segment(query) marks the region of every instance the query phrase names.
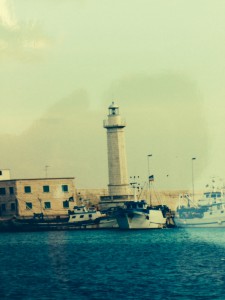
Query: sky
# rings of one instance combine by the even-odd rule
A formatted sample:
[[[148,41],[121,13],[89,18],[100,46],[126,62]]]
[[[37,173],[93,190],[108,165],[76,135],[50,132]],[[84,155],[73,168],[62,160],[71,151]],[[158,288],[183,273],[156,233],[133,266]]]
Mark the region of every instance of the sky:
[[[155,175],[155,186],[159,189],[184,189],[192,187],[192,167],[196,188],[203,188],[214,176],[224,181],[225,167],[224,161],[225,145],[224,137],[225,127],[224,109],[225,83],[225,55],[225,20],[224,16],[225,4],[224,0],[119,0],[0,0],[0,92],[1,110],[0,127],[1,149],[1,168],[10,168],[12,178],[44,177],[45,173],[45,166],[48,165],[48,176],[53,177],[75,176],[77,188],[106,188],[108,183],[106,131],[102,125],[108,114],[108,107],[114,100],[120,107],[120,113],[126,119],[127,125],[125,132],[129,176],[140,176],[141,184],[147,180],[149,162],[150,172]],[[148,154],[153,154],[148,162]]]

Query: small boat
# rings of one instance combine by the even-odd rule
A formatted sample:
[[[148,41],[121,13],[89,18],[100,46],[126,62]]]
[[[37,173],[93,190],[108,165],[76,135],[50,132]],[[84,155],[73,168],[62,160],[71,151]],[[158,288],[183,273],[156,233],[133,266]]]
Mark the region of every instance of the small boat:
[[[94,207],[87,208],[85,205],[80,205],[82,206],[74,206],[73,210],[72,211],[70,210],[68,211],[69,217],[68,223],[85,224],[99,224],[101,219],[105,218],[106,216],[106,214],[104,214],[99,211]]]
[[[74,206],[74,208],[72,211],[68,210],[69,218],[68,223],[87,228],[114,228],[118,227],[116,220],[112,215],[106,212],[97,211],[95,207],[92,207],[88,208],[84,205],[80,205],[82,206]]]
[[[187,199],[187,205],[183,205],[179,204],[175,214],[174,221],[177,227],[193,228],[196,227],[225,227],[225,195],[223,190],[218,191],[212,190],[214,191],[205,192],[201,198],[196,202],[191,199],[188,195],[181,195],[180,199]]]
[[[154,206],[149,206],[144,199],[139,201],[128,201],[124,203],[124,207],[119,207],[115,213],[116,218],[120,229],[156,229],[165,228],[167,219],[166,214],[169,210],[167,206],[162,205]]]

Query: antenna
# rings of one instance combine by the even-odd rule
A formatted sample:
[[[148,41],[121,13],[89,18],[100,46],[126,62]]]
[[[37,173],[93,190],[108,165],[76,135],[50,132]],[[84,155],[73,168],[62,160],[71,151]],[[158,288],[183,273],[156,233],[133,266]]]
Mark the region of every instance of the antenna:
[[[50,166],[49,165],[45,165],[45,178],[48,178],[48,169]]]

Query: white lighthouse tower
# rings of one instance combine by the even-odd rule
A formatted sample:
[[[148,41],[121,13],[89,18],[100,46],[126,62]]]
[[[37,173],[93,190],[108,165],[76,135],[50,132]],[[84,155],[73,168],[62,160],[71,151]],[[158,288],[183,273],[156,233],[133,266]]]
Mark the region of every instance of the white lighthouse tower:
[[[109,196],[111,200],[128,200],[131,196],[128,179],[127,164],[125,145],[125,139],[124,128],[126,127],[126,123],[121,118],[119,112],[119,108],[113,101],[109,108],[108,119],[104,121],[104,126],[107,130],[107,135],[108,157],[108,169],[109,181],[108,188]]]

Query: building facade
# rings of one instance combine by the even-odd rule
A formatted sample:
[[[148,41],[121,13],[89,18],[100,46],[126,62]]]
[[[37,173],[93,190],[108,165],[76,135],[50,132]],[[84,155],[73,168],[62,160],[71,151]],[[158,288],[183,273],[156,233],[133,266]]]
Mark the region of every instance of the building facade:
[[[68,177],[64,178],[49,178],[27,179],[0,180],[0,217],[9,217],[14,215],[22,217],[32,217],[36,214],[42,214],[45,216],[53,217],[58,216],[63,216],[68,214],[68,210],[72,209],[75,205],[75,192],[74,177]]]

